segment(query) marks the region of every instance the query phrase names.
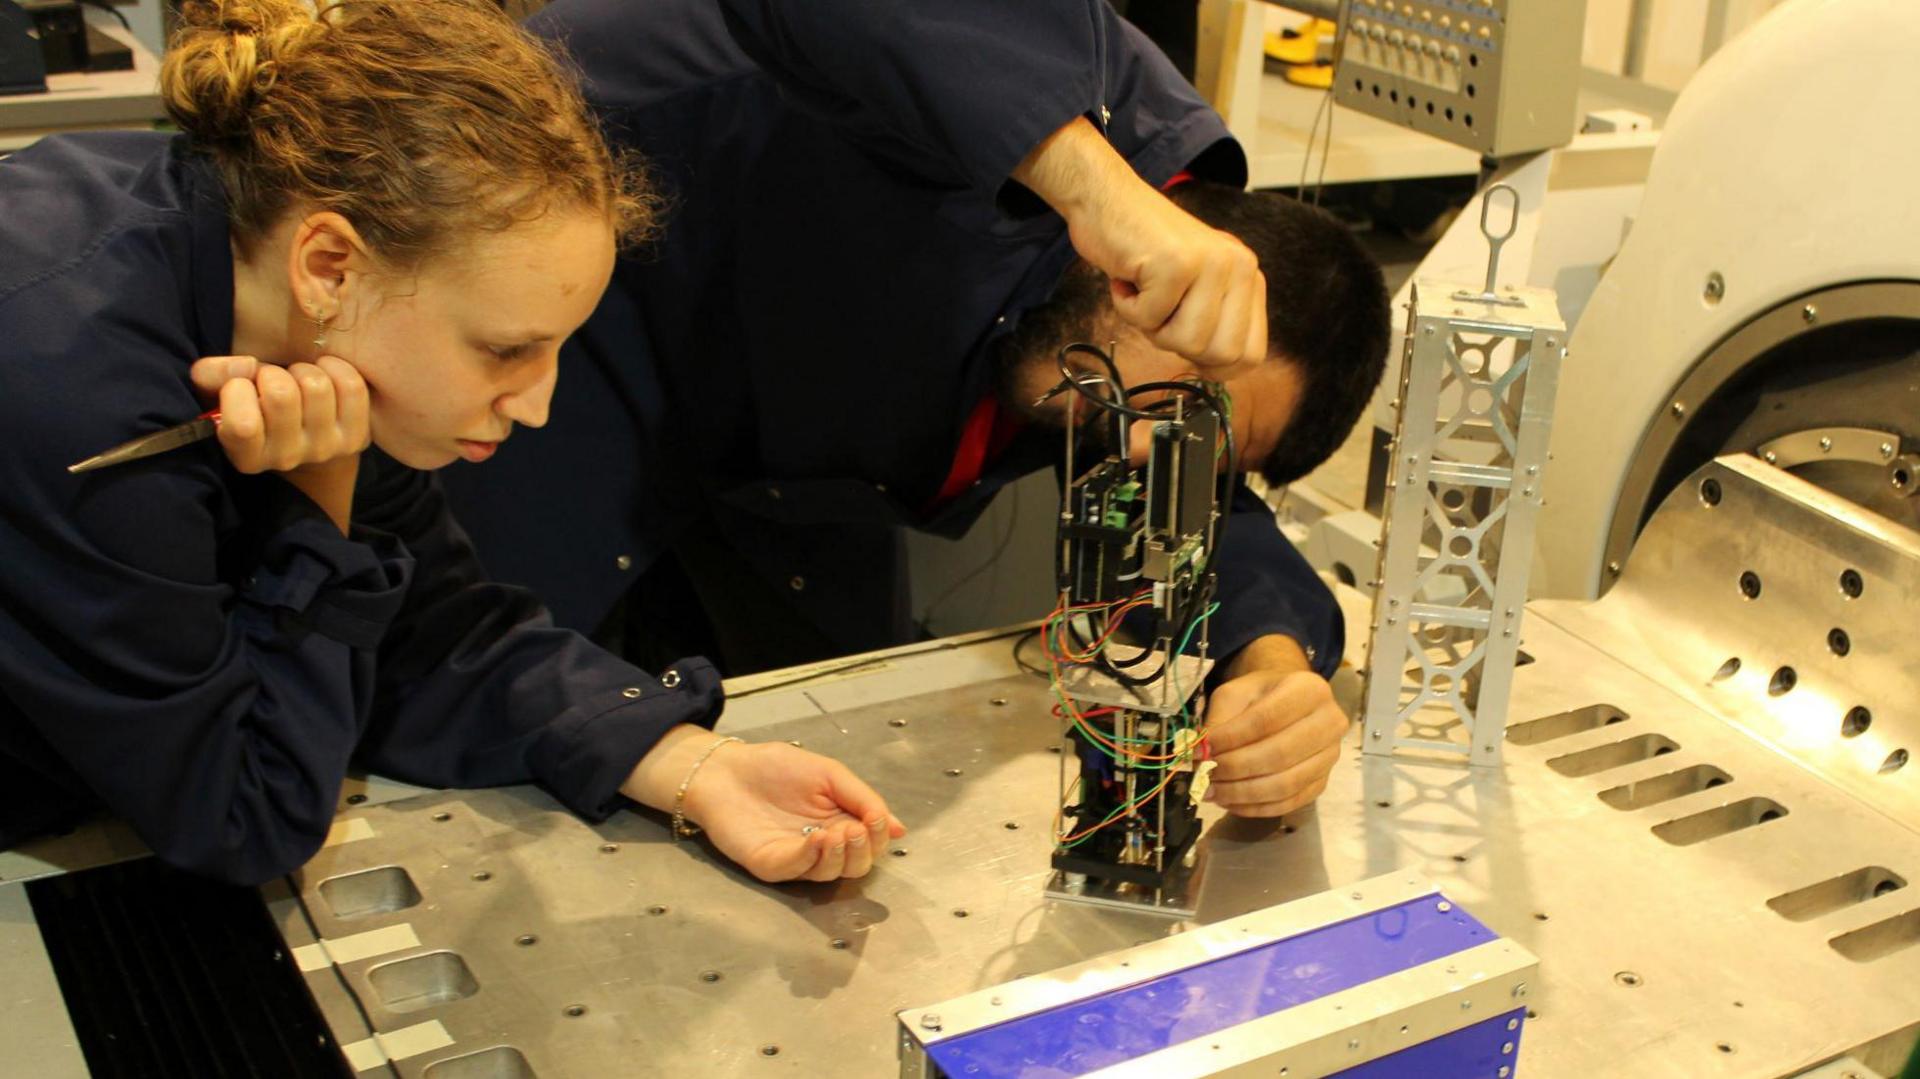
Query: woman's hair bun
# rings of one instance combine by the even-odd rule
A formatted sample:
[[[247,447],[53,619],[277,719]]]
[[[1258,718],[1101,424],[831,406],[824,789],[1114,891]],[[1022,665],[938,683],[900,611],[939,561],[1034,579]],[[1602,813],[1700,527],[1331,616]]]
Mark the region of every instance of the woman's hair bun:
[[[177,24],[161,73],[161,94],[168,113],[181,128],[203,143],[218,143],[247,135],[250,114],[260,94],[270,89],[284,66],[293,60],[312,36],[324,29],[324,23],[303,0],[185,0],[179,6]]]

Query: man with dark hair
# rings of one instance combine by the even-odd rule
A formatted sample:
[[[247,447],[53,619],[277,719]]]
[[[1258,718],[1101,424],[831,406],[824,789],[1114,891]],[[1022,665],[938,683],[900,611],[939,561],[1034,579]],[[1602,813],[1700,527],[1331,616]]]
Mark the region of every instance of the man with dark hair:
[[[598,311],[566,349],[550,427],[517,435],[485,470],[449,470],[448,489],[495,577],[535,587],[563,624],[594,631],[633,655],[706,653],[731,675],[912,641],[901,528],[961,535],[1002,486],[1059,462],[1064,395],[1035,403],[1060,381],[1056,355],[1069,342],[1109,344],[1126,383],[1226,374],[1241,461],[1282,483],[1304,474],[1340,444],[1379,377],[1390,326],[1379,270],[1336,220],[1289,199],[1245,192],[1245,156],[1187,82],[1102,0],[957,0],[929,6],[887,0],[558,0],[529,24],[569,48],[613,142],[644,155],[671,205],[660,240],[622,263]],[[1217,564],[1221,604],[1208,629],[1219,665],[1208,709],[1217,802],[1242,815],[1278,816],[1319,796],[1348,726],[1326,686],[1345,642],[1338,608],[1257,496],[1241,484],[1226,515]]]

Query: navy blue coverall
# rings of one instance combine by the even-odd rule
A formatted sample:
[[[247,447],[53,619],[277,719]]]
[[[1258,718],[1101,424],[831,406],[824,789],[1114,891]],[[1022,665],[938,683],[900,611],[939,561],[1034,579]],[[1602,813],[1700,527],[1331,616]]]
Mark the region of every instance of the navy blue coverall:
[[[528,25],[567,46],[612,142],[643,154],[667,200],[663,234],[620,264],[600,308],[564,349],[550,426],[518,433],[484,469],[450,469],[447,490],[492,573],[536,589],[561,623],[591,632],[630,585],[696,516],[761,590],[845,653],[912,639],[898,538],[901,525],[960,535],[1001,486],[1060,458],[1059,433],[1030,429],[964,495],[926,514],[952,462],[965,420],[994,384],[992,343],[1050,295],[1074,257],[1063,221],[1007,177],[1036,143],[1077,116],[1089,116],[1146,181],[1160,186],[1182,169],[1237,186],[1246,180],[1244,156],[1218,117],[1154,47],[1101,0],[972,0],[938,4],[875,0],[558,0]],[[1213,654],[1229,655],[1262,634],[1288,634],[1309,648],[1322,675],[1339,664],[1344,632],[1335,601],[1244,485],[1235,498],[1219,560],[1221,608],[1211,624]]]
[[[234,284],[227,201],[218,175],[176,135],[108,133],[49,137],[0,163],[0,708],[0,850],[104,808],[124,818],[165,861],[229,881],[256,883],[301,866],[325,838],[349,761],[419,784],[460,787],[538,781],[577,813],[597,820],[625,803],[617,788],[660,735],[677,722],[711,724],[720,711],[718,676],[704,660],[685,661],[666,685],[552,623],[528,591],[486,582],[433,479],[371,451],[364,457],[347,537],[315,505],[277,475],[241,476],[213,441],[97,472],[70,476],[65,466],[129,438],[197,415],[190,364],[232,351]]]

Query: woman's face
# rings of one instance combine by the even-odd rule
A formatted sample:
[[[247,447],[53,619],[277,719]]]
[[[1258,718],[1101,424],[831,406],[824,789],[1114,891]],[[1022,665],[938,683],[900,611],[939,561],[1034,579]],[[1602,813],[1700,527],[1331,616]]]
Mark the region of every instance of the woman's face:
[[[506,231],[479,235],[460,253],[429,261],[417,274],[362,276],[328,329],[326,349],[356,367],[369,388],[371,434],[374,444],[404,465],[436,470],[461,458],[477,463],[488,459],[516,425],[544,426],[556,380],[558,347],[592,312],[609,282],[616,254],[612,232],[604,216],[581,211],[549,214]]]

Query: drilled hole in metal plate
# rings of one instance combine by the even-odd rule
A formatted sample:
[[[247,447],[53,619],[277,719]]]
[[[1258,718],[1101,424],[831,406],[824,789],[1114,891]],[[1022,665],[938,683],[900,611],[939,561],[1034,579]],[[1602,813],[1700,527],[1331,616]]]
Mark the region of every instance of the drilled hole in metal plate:
[[[1906,880],[1890,870],[1880,866],[1869,866],[1773,897],[1767,901],[1767,906],[1786,920],[1797,922],[1809,921],[1890,893],[1906,886]]]
[[[1661,734],[1646,734],[1552,758],[1547,762],[1549,767],[1562,775],[1579,778],[1677,751],[1678,744]]]
[[[1859,598],[1864,590],[1864,579],[1858,571],[1850,568],[1843,571],[1839,578],[1839,586],[1843,594],[1849,598]]]
[[[1731,782],[1729,774],[1714,766],[1702,764],[1612,788],[1599,793],[1598,797],[1611,807],[1624,811],[1632,811]]]
[[[463,959],[453,952],[439,951],[374,966],[367,973],[368,982],[383,1005],[392,1012],[411,1012],[471,996],[479,991],[480,985]]]
[[[969,915],[969,911],[964,908],[955,908],[952,912],[952,916],[956,918],[967,918]]]
[[[1920,944],[1920,908],[1915,908],[1833,938],[1829,943],[1834,950],[1846,958],[1855,962],[1864,963],[1873,961]]]
[[[891,856],[898,858],[908,856],[908,850],[904,848],[894,848],[889,852]]]
[[[319,884],[318,891],[334,917],[345,920],[389,913],[417,905],[423,897],[405,869],[397,866],[388,866],[325,879]]]
[[[588,1011],[587,1006],[580,1004],[567,1005],[563,1010],[563,1014],[571,1018],[576,1018],[584,1016]]]
[[[1735,1047],[1731,1044],[1726,1042],[1720,1042],[1716,1047],[1720,1053],[1730,1054],[1736,1051]]]
[[[1849,655],[1851,648],[1850,637],[1844,629],[1836,627],[1830,630],[1827,639],[1829,649],[1834,655],[1843,657]]]
[[[1757,574],[1750,570],[1742,572],[1738,580],[1738,586],[1742,595],[1749,600],[1758,598],[1762,590],[1762,582]]]
[[[1880,774],[1884,775],[1896,772],[1905,766],[1909,758],[1909,752],[1904,748],[1899,748],[1890,753],[1878,770]]]
[[[760,1051],[763,1056],[772,1057],[777,1055],[781,1052],[779,1045],[769,1044],[761,1047]]]
[[[1596,704],[1512,725],[1507,732],[1507,740],[1518,745],[1535,745],[1626,721],[1630,717],[1617,707],[1607,704]]]
[[[1473,542],[1470,536],[1462,534],[1456,534],[1448,540],[1448,547],[1450,554],[1457,558],[1471,555],[1473,548]]]
[[[1741,669],[1741,660],[1737,657],[1730,657],[1718,668],[1713,677],[1717,681],[1731,677]]]
[[[663,905],[652,905],[647,908],[647,914],[654,916],[661,916],[667,914],[669,908]]]
[[[1775,696],[1783,695],[1793,690],[1797,684],[1797,674],[1793,668],[1784,666],[1776,670],[1769,683],[1768,692]]]
[[[503,1045],[435,1062],[424,1069],[421,1079],[537,1079],[536,1074],[522,1053],[514,1047]]]
[[[1783,818],[1788,814],[1787,809],[1771,799],[1760,797],[1753,797],[1665,822],[1651,828],[1656,836],[1673,845],[1689,845]]]
[[[1535,920],[1544,922],[1549,920],[1549,915],[1543,912],[1536,912],[1533,916]]]
[[[1863,706],[1855,706],[1850,708],[1843,719],[1841,730],[1842,736],[1849,738],[1856,737],[1869,729],[1872,722],[1872,715],[1869,709]]]
[[[1630,971],[1620,971],[1614,976],[1614,980],[1620,985],[1630,988],[1636,988],[1642,984],[1642,979],[1637,973]]]
[[[1699,492],[1702,503],[1709,507],[1717,506],[1722,500],[1723,492],[1719,481],[1715,478],[1707,478],[1701,482]]]
[[[526,947],[535,945],[538,941],[537,935],[533,934],[523,934],[515,938],[515,943],[519,946]]]
[[[721,972],[717,970],[705,970],[699,976],[701,981],[709,984],[716,983],[722,980],[723,976]]]

